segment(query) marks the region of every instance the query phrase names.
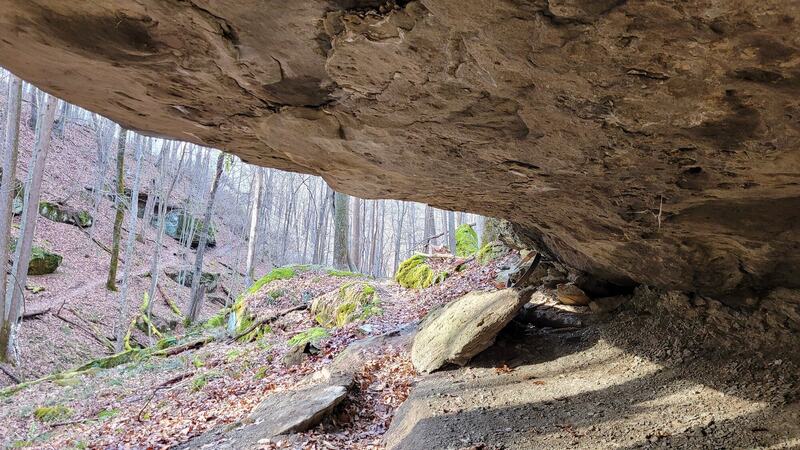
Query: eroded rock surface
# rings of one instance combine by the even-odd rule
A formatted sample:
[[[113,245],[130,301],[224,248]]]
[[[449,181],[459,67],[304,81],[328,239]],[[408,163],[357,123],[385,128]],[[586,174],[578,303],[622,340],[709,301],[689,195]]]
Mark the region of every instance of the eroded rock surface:
[[[421,324],[413,344],[411,354],[412,363],[417,371],[427,373],[437,370],[448,364],[463,366],[475,356],[492,345],[497,335],[514,317],[531,297],[531,292],[520,292],[514,289],[505,289],[500,291],[490,292],[472,292],[428,314]]]
[[[570,266],[620,284],[636,282],[728,299],[760,295],[776,286],[800,288],[799,172],[800,106],[800,3],[781,0],[693,1],[545,0],[425,0],[419,1],[333,0],[213,2],[209,0],[86,2],[5,0],[0,11],[0,64],[47,90],[135,129],[223,148],[257,164],[324,176],[334,188],[363,197],[404,198],[507,218],[518,224],[526,238]]]

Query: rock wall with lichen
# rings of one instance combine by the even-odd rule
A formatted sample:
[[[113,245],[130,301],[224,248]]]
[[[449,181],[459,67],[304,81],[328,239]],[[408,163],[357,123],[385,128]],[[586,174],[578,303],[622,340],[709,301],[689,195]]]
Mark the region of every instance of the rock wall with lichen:
[[[644,283],[663,288],[702,293],[731,303],[764,295],[775,287],[800,288],[800,185],[796,184],[800,166],[800,3],[782,0],[690,1],[550,0],[423,0],[419,1],[329,0],[234,2],[155,0],[96,2],[6,0],[0,10],[0,64],[46,90],[134,129],[223,148],[257,164],[324,176],[336,190],[370,198],[400,198],[510,219],[526,239],[570,266],[617,284]]]

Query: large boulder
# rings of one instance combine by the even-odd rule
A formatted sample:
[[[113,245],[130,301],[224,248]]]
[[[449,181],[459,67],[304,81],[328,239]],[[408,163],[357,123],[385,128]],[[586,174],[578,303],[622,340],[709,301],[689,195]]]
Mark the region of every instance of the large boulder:
[[[200,219],[181,209],[177,209],[167,212],[165,219],[165,234],[179,241],[184,241],[191,238],[191,247],[196,248],[199,244],[202,230],[205,228],[205,223]],[[207,246],[212,247],[216,245],[215,227],[212,222],[208,229],[208,235]],[[158,218],[154,216],[152,220],[153,225],[157,224]]]
[[[87,228],[92,226],[93,222],[93,218],[88,211],[78,209],[56,202],[51,202],[43,201],[39,203],[39,214],[52,221],[73,225],[82,228]]]
[[[336,289],[314,299],[311,306],[311,311],[319,324],[328,327],[335,326],[339,327],[358,320],[381,313],[380,298],[373,285],[366,282],[356,281],[347,283]]]
[[[394,278],[402,286],[408,288],[425,288],[445,280],[449,274],[445,271],[438,271],[432,267],[428,256],[421,254],[415,254],[400,264]]]
[[[31,259],[29,263],[28,275],[43,275],[50,274],[56,271],[62,261],[62,256],[47,250],[41,247],[34,246],[32,249]]]
[[[29,262],[28,275],[44,275],[54,273],[60,265],[63,259],[61,255],[50,251],[42,247],[37,246],[33,246],[31,250],[31,258]],[[9,257],[12,257],[16,249],[17,242],[17,238],[12,237],[9,243]]]
[[[448,364],[464,365],[475,356],[493,344],[497,335],[515,316],[530,297],[530,293],[526,291],[521,292],[513,289],[506,289],[493,292],[472,292],[428,314],[421,324],[412,347],[412,363],[419,372],[427,373],[438,369]]]
[[[193,282],[193,270],[189,268],[167,268],[163,271],[168,277],[177,283],[187,287],[191,287]],[[200,285],[205,287],[205,292],[212,292],[216,290],[219,284],[220,278],[220,273],[202,272],[200,279]]]

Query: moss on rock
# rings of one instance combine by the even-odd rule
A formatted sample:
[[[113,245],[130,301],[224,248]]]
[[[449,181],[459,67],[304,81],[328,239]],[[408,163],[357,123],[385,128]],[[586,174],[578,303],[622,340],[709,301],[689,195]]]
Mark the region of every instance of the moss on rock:
[[[165,222],[165,234],[177,240],[181,241],[187,239],[191,236],[191,247],[196,248],[199,244],[200,239],[202,232],[206,225],[202,220],[197,218],[181,209],[175,209],[166,213]],[[207,246],[212,247],[216,246],[215,233],[215,228],[212,222],[208,228],[208,233]],[[152,220],[156,223],[156,217]]]
[[[478,251],[478,237],[476,231],[468,224],[463,224],[456,228],[456,256],[461,257],[470,257]]]
[[[507,249],[504,244],[498,241],[494,241],[485,244],[476,254],[476,260],[481,264],[486,264],[491,261],[502,255]]]
[[[33,247],[32,250],[28,271],[28,275],[41,275],[50,274],[56,271],[63,259],[62,256],[48,251],[41,247]]]
[[[311,311],[319,324],[328,327],[339,327],[358,320],[363,320],[373,315],[382,313],[380,306],[380,299],[373,285],[359,281],[354,281],[343,285],[338,289],[318,297],[312,302]]]
[[[278,280],[291,279],[297,274],[296,270],[290,266],[274,269],[254,283],[248,290],[246,293],[251,294],[258,292],[264,286],[273,281]]]
[[[425,255],[417,254],[401,263],[395,276],[395,280],[404,287],[409,288],[426,288],[436,283],[443,281],[449,275],[445,272],[435,272],[427,263],[428,259]]]
[[[315,344],[319,343],[322,340],[330,336],[328,330],[322,327],[314,327],[297,334],[288,340],[288,345],[293,347],[295,346],[304,345],[308,343]]]
[[[80,228],[87,228],[92,226],[93,222],[93,218],[89,212],[85,210],[79,210],[59,203],[43,201],[39,203],[39,214],[48,219],[55,222],[64,223],[76,226]]]

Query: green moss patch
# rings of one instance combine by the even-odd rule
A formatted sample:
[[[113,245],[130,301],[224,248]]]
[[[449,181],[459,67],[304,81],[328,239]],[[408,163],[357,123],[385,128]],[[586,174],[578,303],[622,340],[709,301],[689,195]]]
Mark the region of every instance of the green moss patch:
[[[314,327],[297,334],[288,340],[288,345],[294,347],[292,346],[304,345],[308,343],[315,344],[319,343],[322,340],[330,336],[330,335],[327,329],[320,327]]]
[[[506,247],[501,242],[497,241],[493,241],[486,244],[477,252],[476,256],[476,260],[481,264],[486,264],[502,255],[506,251]]]
[[[73,413],[73,409],[60,405],[56,405],[52,406],[47,406],[36,408],[33,415],[38,420],[42,422],[54,422],[63,420],[71,417]]]
[[[395,280],[404,287],[409,288],[426,288],[436,283],[443,281],[449,275],[445,272],[435,272],[427,263],[428,259],[425,255],[417,254],[404,261],[401,263],[395,276]]]
[[[297,273],[293,267],[280,267],[273,270],[258,280],[248,289],[247,294],[253,294],[259,291],[264,286],[273,281],[277,280],[292,279]]]
[[[359,278],[366,277],[365,274],[348,271],[342,270],[333,269],[329,268],[324,271],[329,275],[337,277],[354,277]]]
[[[476,231],[468,224],[463,224],[456,228],[456,256],[461,257],[470,257],[478,251],[478,237]]]

